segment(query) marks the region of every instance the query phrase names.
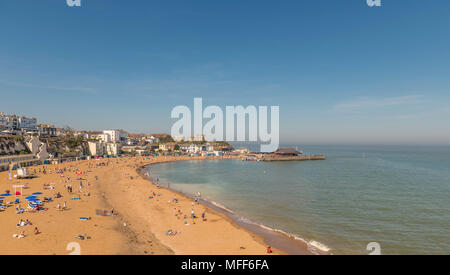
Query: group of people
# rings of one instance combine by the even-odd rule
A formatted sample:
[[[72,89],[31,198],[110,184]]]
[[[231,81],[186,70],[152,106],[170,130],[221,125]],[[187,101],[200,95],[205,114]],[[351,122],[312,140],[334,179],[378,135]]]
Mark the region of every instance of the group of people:
[[[72,168],[66,168],[60,169],[54,168],[55,173],[60,173],[62,178],[64,179],[63,182],[67,183],[71,183],[71,176],[66,176],[62,174],[67,171],[71,172],[73,170],[74,172],[79,171],[78,168],[70,169]],[[32,225],[31,221],[27,219],[20,219],[20,221],[15,225],[19,228]],[[33,210],[39,211],[48,209],[42,207],[40,203],[31,203],[30,201],[29,208],[33,207],[32,211]],[[60,192],[56,192],[52,197],[44,197],[43,202],[53,201],[53,198],[61,198],[62,196]],[[52,173],[52,169],[51,169],[39,168],[38,170],[34,169],[34,174],[41,173],[45,174]],[[61,211],[67,209],[67,203],[65,200],[62,205],[58,202],[56,209]],[[25,233],[25,229],[18,234],[14,234],[13,237],[19,239],[24,238],[28,235]],[[25,208],[21,208],[20,203],[17,203],[16,209],[18,214],[25,212]],[[44,184],[44,189],[54,189],[54,182],[49,184]],[[66,184],[65,186],[68,192],[71,193],[73,192],[72,186],[70,184]],[[35,226],[33,231],[35,235],[40,234],[40,230]],[[80,179],[80,193],[83,189],[83,185]],[[5,193],[9,194],[9,190]],[[89,182],[87,185],[90,186]]]
[[[58,211],[62,211],[67,209],[67,205],[65,200],[63,204],[61,207],[60,203],[58,203],[56,208]]]
[[[22,218],[16,226],[20,228],[21,227],[23,227],[27,226],[32,225],[31,221],[27,220],[29,219],[24,220]],[[24,230],[18,234],[14,234],[13,237],[19,239],[24,238],[28,235],[26,235]],[[37,227],[34,227],[34,234],[37,235],[41,233]]]
[[[20,219],[19,224],[18,222],[17,227],[22,227],[30,225],[32,225],[31,220],[30,222],[27,218],[26,220]]]

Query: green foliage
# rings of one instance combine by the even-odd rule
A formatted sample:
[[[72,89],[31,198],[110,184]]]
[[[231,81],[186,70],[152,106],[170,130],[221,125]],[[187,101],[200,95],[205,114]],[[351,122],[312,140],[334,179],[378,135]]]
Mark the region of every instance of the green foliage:
[[[77,137],[71,136],[67,136],[65,142],[66,144],[71,150],[77,148],[82,145],[83,141],[84,141],[83,137],[79,136]]]
[[[163,143],[174,142],[173,138],[169,135],[164,137],[159,137],[159,139],[160,143]]]

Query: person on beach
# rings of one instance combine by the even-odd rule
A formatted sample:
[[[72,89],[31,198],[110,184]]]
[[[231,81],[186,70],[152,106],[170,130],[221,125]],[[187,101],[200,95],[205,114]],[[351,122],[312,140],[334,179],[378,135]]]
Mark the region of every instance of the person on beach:
[[[273,252],[270,246],[267,248],[267,254],[269,254],[273,253]]]
[[[13,235],[13,237],[21,239],[19,238],[25,238],[26,237],[25,232],[26,231],[22,231],[21,233],[17,235],[18,234]]]
[[[21,219],[17,225],[17,227],[21,227],[25,226],[25,221],[24,221]]]
[[[201,214],[203,222],[205,222],[206,221],[205,212],[202,212],[202,216]]]
[[[36,226],[34,229],[34,234],[36,235],[41,233]]]

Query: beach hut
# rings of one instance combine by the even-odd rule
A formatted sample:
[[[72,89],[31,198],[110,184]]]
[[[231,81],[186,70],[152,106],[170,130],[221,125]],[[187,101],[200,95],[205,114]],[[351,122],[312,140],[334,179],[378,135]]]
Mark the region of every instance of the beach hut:
[[[25,188],[25,185],[13,185],[14,190],[15,190],[14,192],[15,196],[19,196],[18,195],[22,196],[23,192],[23,188]],[[16,190],[19,188],[20,188],[20,192]]]

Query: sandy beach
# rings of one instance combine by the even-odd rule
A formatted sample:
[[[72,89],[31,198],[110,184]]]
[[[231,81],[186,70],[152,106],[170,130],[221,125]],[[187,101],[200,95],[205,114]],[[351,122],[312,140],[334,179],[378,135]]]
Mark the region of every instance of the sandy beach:
[[[12,204],[0,213],[0,241],[2,245],[0,254],[69,254],[68,245],[74,242],[79,244],[81,254],[195,254],[206,255],[210,254],[229,255],[266,255],[267,246],[263,237],[239,226],[225,215],[203,204],[197,204],[190,198],[168,189],[158,187],[138,173],[140,167],[160,162],[189,160],[194,158],[186,157],[159,157],[155,158],[133,157],[79,161],[53,165],[29,167],[30,172],[36,171],[36,178],[9,181],[7,172],[0,172],[0,192],[10,191],[12,195],[4,198],[4,204],[20,198],[20,204]],[[27,209],[28,201],[24,198],[35,192],[43,192],[38,198],[53,197],[53,202],[44,203],[42,211],[26,211],[20,214],[16,214],[16,207]],[[28,186],[20,196],[15,196],[13,186],[18,184]],[[32,225],[17,227],[18,221],[28,219]],[[104,210],[108,213],[114,212],[112,216],[97,215],[95,210]],[[273,247],[273,254],[287,254]],[[62,207],[66,201],[66,210],[58,210],[58,204]],[[12,237],[22,233],[26,234],[24,238]],[[66,189],[69,184],[72,188],[72,194]],[[44,189],[44,184],[49,185],[53,189]],[[191,219],[192,209],[197,218]],[[59,191],[61,198],[54,198]],[[82,234],[84,239],[76,238]],[[35,226],[39,233],[35,235]],[[201,218],[203,212],[206,220]]]

